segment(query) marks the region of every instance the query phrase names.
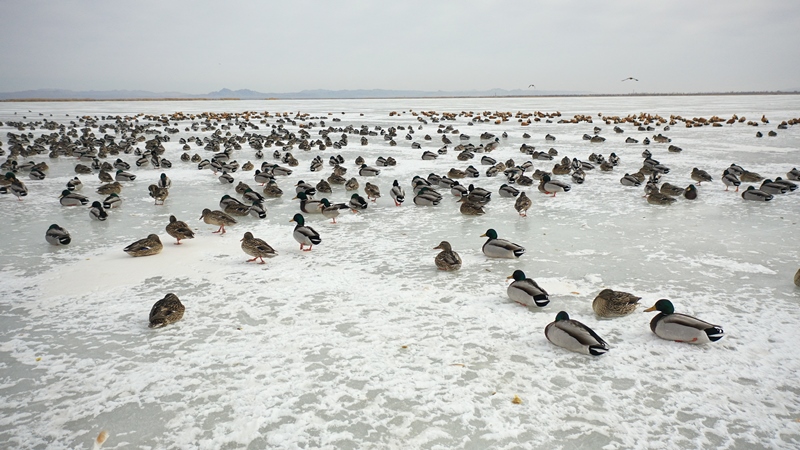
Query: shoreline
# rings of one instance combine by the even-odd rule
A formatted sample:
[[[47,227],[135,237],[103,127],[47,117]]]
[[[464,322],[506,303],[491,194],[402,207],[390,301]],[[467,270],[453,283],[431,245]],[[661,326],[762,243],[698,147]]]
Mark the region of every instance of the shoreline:
[[[206,97],[198,97],[128,98],[42,98],[0,99],[0,103],[47,102],[144,102],[167,101],[240,101],[319,100],[392,100],[411,99],[415,100],[424,99],[479,99],[502,98],[602,98],[625,97],[669,97],[692,96],[765,96],[800,95],[800,91],[790,91],[784,92],[778,91],[776,92],[719,92],[697,93],[641,93],[619,94],[577,94],[531,95],[468,96],[424,96],[390,97],[290,97],[283,98],[271,97],[244,98],[236,97],[224,97],[220,98]]]

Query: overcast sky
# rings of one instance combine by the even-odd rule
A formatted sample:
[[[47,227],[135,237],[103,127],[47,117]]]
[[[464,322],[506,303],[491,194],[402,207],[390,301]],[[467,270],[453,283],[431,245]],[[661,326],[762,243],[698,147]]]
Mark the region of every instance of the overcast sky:
[[[28,1],[0,1],[0,92],[45,88],[80,90],[141,90],[201,94],[225,88],[281,93],[312,89],[472,90],[525,89],[533,83],[538,91],[588,91],[596,93],[800,90],[800,0],[652,1],[493,1],[489,0],[307,1]],[[620,81],[635,76],[639,81]]]

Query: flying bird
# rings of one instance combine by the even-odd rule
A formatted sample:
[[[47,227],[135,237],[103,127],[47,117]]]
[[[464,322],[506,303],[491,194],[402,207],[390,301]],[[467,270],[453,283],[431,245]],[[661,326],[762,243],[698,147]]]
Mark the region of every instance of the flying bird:
[[[529,87],[530,89],[530,87],[534,87],[535,89],[535,85],[534,84],[530,84]]]
[[[639,80],[633,77],[629,77],[620,81],[624,81],[622,82],[630,80],[636,81],[640,81]]]

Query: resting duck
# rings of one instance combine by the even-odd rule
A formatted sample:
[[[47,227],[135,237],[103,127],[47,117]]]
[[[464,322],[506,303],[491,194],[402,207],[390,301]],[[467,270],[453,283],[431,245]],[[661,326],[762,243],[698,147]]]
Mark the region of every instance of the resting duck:
[[[99,201],[94,201],[91,206],[89,211],[90,213],[90,217],[95,220],[102,221],[107,220],[108,216],[107,212],[105,210],[102,205]]]
[[[256,192],[249,188],[248,187],[242,195],[243,199],[250,202],[251,204],[256,203],[261,203],[266,199],[262,195]]]
[[[370,167],[365,164],[360,165],[359,174],[361,176],[376,176],[380,174],[381,170],[376,168]]]
[[[151,184],[148,188],[150,196],[155,200],[154,205],[160,205],[158,204],[164,205],[165,200],[169,194],[169,190],[164,188],[159,187],[155,184]]]
[[[82,189],[83,185],[81,181],[78,177],[74,177],[73,179],[68,181],[66,185],[68,190],[71,191],[79,191]]]
[[[435,263],[438,270],[447,271],[454,271],[460,269],[462,264],[462,261],[460,257],[452,248],[448,241],[443,241],[437,246],[432,249],[437,249],[442,250],[435,258]]]
[[[668,299],[661,299],[656,302],[654,306],[645,310],[645,312],[659,311],[660,313],[651,320],[650,327],[654,334],[663,339],[694,344],[703,344],[717,341],[722,338],[724,334],[723,330],[720,326],[714,325],[691,316],[675,313],[673,304]]]
[[[771,201],[774,197],[773,195],[758,189],[751,185],[742,193],[742,197],[744,200],[759,201]]]
[[[497,232],[493,229],[489,229],[480,237],[489,237],[482,247],[482,251],[487,257],[513,259],[518,258],[524,254],[525,249],[521,246],[504,239],[498,239]]]
[[[123,249],[124,251],[130,255],[135,257],[148,256],[157,254],[161,252],[163,248],[163,246],[157,234],[150,234],[146,238],[136,241]]]
[[[696,199],[698,195],[698,191],[696,187],[692,184],[690,184],[685,190],[684,194],[684,198],[689,199],[687,200],[692,200]]]
[[[102,203],[105,209],[109,209],[116,208],[120,206],[122,201],[120,197],[115,193],[112,193],[104,199]]]
[[[191,229],[186,223],[182,221],[178,221],[174,215],[170,215],[169,219],[169,223],[166,227],[166,231],[169,235],[177,240],[176,245],[181,245],[181,239],[194,239],[194,233]]]
[[[671,196],[681,196],[685,194],[685,188],[681,188],[666,182],[660,186],[660,193]]]
[[[652,192],[647,195],[647,202],[651,204],[658,205],[669,205],[677,201],[676,199],[667,195],[663,194],[659,192]]]
[[[596,297],[592,303],[592,307],[595,313],[600,317],[608,318],[625,316],[634,312],[641,298],[629,293],[621,291],[615,291],[611,289],[603,289]]]
[[[358,190],[360,186],[359,185],[358,180],[354,177],[350,178],[345,184],[345,190],[348,191],[353,191]]]
[[[312,227],[304,225],[304,217],[300,214],[295,214],[290,222],[295,222],[296,224],[293,234],[294,239],[301,245],[300,249],[304,251],[311,251],[313,245],[318,245],[322,242],[320,236]],[[308,245],[308,249],[303,248]]]
[[[63,190],[60,197],[59,196],[59,201],[62,206],[79,206],[88,204],[88,198],[82,195],[75,192],[71,192],[68,190]]]
[[[225,228],[226,225],[230,226],[237,223],[237,221],[227,214],[221,211],[216,210],[212,211],[207,208],[202,211],[201,218],[206,224],[216,225],[220,226],[218,230],[212,233],[218,233],[225,234],[226,231]]]
[[[499,189],[499,196],[506,198],[513,198],[519,195],[520,191],[512,186],[506,184],[502,184]]]
[[[430,188],[426,187],[422,187],[412,201],[417,205],[424,206],[435,206],[439,204],[442,198],[440,194],[434,190]]]
[[[275,251],[271,246],[261,239],[255,238],[251,232],[246,232],[241,240],[241,249],[247,254],[254,257],[246,261],[247,262],[255,261],[256,259],[260,260],[259,264],[263,264],[266,262],[262,259],[265,257],[271,258],[277,255]]]
[[[564,311],[560,311],[557,315],[554,322],[547,325],[545,329],[545,337],[553,344],[574,352],[595,356],[603,355],[609,351],[610,347],[606,342],[589,327],[578,321],[570,319],[568,314]]]
[[[315,186],[316,190],[321,193],[332,193],[332,188],[330,184],[331,183],[329,183],[323,179]]]
[[[481,204],[473,202],[469,197],[462,197],[457,201],[461,203],[460,210],[461,214],[471,216],[484,215],[485,211],[481,205]]]
[[[283,191],[278,187],[277,183],[274,179],[270,179],[262,191],[265,197],[270,198],[277,198],[283,196]]]
[[[115,175],[115,180],[119,182],[122,181],[133,181],[136,179],[136,175],[125,171],[123,170],[117,170],[116,174]]]
[[[507,287],[507,293],[510,299],[525,306],[534,306],[543,307],[549,304],[549,294],[542,288],[533,279],[527,278],[524,272],[520,270],[515,270],[512,275],[506,278],[515,280]]]
[[[185,310],[184,306],[176,295],[169,292],[165,297],[154,304],[149,315],[149,328],[159,328],[175,322],[179,320],[183,317]]]
[[[121,193],[122,186],[119,182],[115,182],[107,184],[102,185],[95,191],[99,194],[104,195],[108,195],[112,193],[117,193],[117,194]]]
[[[367,201],[357,193],[353,193],[348,203],[348,205],[354,213],[360,211],[366,210],[368,206]]]
[[[71,242],[71,238],[69,232],[65,229],[56,224],[52,224],[46,232],[45,237],[46,241],[51,244],[56,246],[61,245],[66,245]]]

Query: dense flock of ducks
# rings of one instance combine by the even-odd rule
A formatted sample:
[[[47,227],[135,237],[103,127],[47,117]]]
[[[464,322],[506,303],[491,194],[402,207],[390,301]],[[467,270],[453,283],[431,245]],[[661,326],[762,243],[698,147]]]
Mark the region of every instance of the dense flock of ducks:
[[[308,163],[311,173],[323,173],[326,164],[318,151],[343,149],[354,135],[361,145],[368,145],[370,138],[381,139],[394,147],[401,138],[410,141],[412,151],[435,139],[429,133],[417,139],[424,125],[434,124],[441,146],[437,151],[423,150],[420,158],[433,161],[451,151],[457,152],[457,160],[467,163],[477,158],[484,172],[470,164],[464,170],[454,167],[445,173],[414,176],[410,183],[413,204],[433,208],[441,203],[446,191],[458,199],[460,214],[471,216],[486,214],[485,205],[490,202],[493,192],[462,180],[484,177],[505,177],[497,195],[512,199],[518,215],[525,217],[532,206],[531,198],[517,187],[537,186],[539,193],[554,196],[572,191],[570,182],[580,185],[593,170],[614,171],[621,161],[617,154],[591,154],[587,161],[560,155],[554,147],[543,152],[526,143],[519,147],[525,162],[495,160],[488,154],[499,147],[508,134],[481,133],[478,146],[452,124],[458,117],[467,120],[466,127],[478,123],[500,124],[516,119],[523,128],[537,121],[593,124],[595,119],[612,126],[615,134],[624,133],[621,125],[630,125],[638,131],[652,132],[659,128],[666,132],[678,124],[690,127],[733,125],[746,122],[743,116],[702,118],[664,117],[644,113],[625,117],[580,115],[562,119],[560,113],[484,112],[438,113],[434,111],[411,112],[419,124],[385,127],[341,126],[341,117],[260,113],[256,112],[118,116],[83,116],[64,124],[47,119],[0,122],[14,130],[7,133],[8,155],[1,168],[0,193],[15,195],[21,202],[30,192],[18,175],[26,172],[32,181],[47,178],[48,164],[27,159],[46,154],[52,159],[74,158],[76,175],[96,176],[103,184],[96,190],[105,200],[92,202],[88,212],[92,220],[105,221],[112,210],[121,206],[123,187],[135,182],[137,176],[120,156],[129,154],[137,168],[170,169],[173,163],[165,157],[164,143],[180,132],[178,122],[187,124],[183,132],[208,134],[202,138],[193,135],[180,138],[181,162],[214,172],[220,184],[232,185],[237,182],[232,173],[253,171],[252,179],[260,190],[240,180],[234,189],[241,199],[226,194],[219,202],[219,209],[204,208],[199,220],[219,228],[212,233],[224,234],[244,216],[266,218],[265,201],[284,195],[277,180],[290,175],[300,162],[292,152],[318,150]],[[334,154],[327,160],[332,172],[314,185],[301,180],[292,187],[300,211],[292,217],[293,236],[304,252],[323,242],[319,233],[306,223],[305,215],[320,214],[334,223],[342,211],[362,212],[383,195],[378,184],[366,181],[362,187],[356,177],[346,178],[345,158]],[[671,301],[662,298],[646,311],[659,311],[649,324],[653,333],[664,339],[697,344],[711,343],[723,337],[722,327],[675,312]],[[693,184],[683,187],[660,181],[671,170],[645,149],[641,168],[620,178],[623,187],[644,187],[644,194],[649,204],[670,205],[678,198],[698,199],[698,188]],[[745,201],[767,201],[796,190],[800,172],[796,167],[771,180],[732,163],[719,177],[727,190],[732,187],[738,192],[742,183],[760,183],[759,187],[749,186],[740,194]],[[545,329],[547,340],[569,350],[590,355],[603,355],[610,347],[595,331],[561,311]],[[527,307],[543,307],[549,303],[549,293],[519,269],[509,276],[508,298]],[[610,319],[634,313],[641,297],[605,288],[592,302],[596,316]],[[149,317],[150,327],[161,327],[182,319],[185,308],[172,292],[154,304]],[[485,257],[516,259],[524,255],[525,247],[500,238],[493,228],[481,235],[487,239],[482,248]],[[240,241],[242,251],[250,257],[247,262],[265,263],[264,258],[277,257],[277,252],[265,241],[246,231]],[[89,198],[79,193],[84,183],[75,175],[61,191],[58,200],[61,206],[88,206]],[[442,251],[434,257],[434,265],[441,271],[458,271],[463,261],[446,240],[434,248]],[[164,246],[156,233],[123,248],[131,257],[158,255]],[[360,156],[355,159],[355,170],[364,180],[379,176],[383,168],[399,164],[395,157],[379,157],[372,167]],[[168,201],[172,182],[165,171],[147,190],[157,206]],[[171,215],[164,231],[179,244],[195,235],[190,226]],[[70,245],[71,235],[55,223],[46,230],[45,240],[52,245]],[[264,150],[275,147],[271,161],[264,160],[258,168],[250,161],[240,165],[233,157],[248,145],[255,160],[265,159]],[[406,191],[399,180],[393,180],[388,193],[397,207],[406,201]],[[673,154],[683,151],[660,133],[643,139],[641,144],[669,144],[667,150]],[[337,203],[327,198],[337,184],[351,194],[347,202]],[[706,170],[694,167],[690,176],[699,185],[716,179]],[[594,126],[591,133],[582,137],[591,143],[605,142],[601,127]],[[533,161],[555,162],[551,171],[533,170]],[[779,131],[800,123],[798,118],[778,124]],[[209,159],[192,152],[193,146],[213,155]],[[625,144],[640,144],[638,138],[626,137]],[[547,133],[544,142],[553,143],[557,137]],[[800,269],[793,280],[800,287]],[[761,117],[762,126],[770,123],[766,117]],[[261,126],[268,126],[268,132],[259,131]],[[310,131],[319,129],[316,139]],[[392,110],[390,117],[402,115]],[[772,129],[767,136],[778,136]],[[7,151],[0,146],[0,157]],[[32,130],[42,131],[35,137]]]

